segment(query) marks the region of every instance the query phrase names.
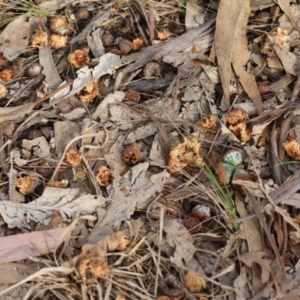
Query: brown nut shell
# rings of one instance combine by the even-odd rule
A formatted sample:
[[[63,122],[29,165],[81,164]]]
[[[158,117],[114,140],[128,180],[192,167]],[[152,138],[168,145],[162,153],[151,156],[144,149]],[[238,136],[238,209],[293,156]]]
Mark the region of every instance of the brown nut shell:
[[[85,7],[81,7],[76,11],[75,15],[75,18],[79,20],[85,20],[89,18],[90,16],[90,14],[87,8]]]
[[[121,39],[118,45],[120,50],[121,50],[122,55],[123,54],[128,54],[133,48],[133,43],[130,41],[126,39]]]
[[[39,62],[35,62],[33,63],[27,68],[25,72],[27,76],[34,77],[38,76],[41,72],[42,71],[42,67]]]
[[[104,47],[110,46],[114,41],[114,37],[111,33],[107,32],[106,32],[102,34],[102,42]]]
[[[201,228],[201,224],[200,220],[196,217],[189,217],[185,223],[185,227],[191,232],[189,233],[195,233],[199,232]]]
[[[135,165],[139,163],[142,159],[142,155],[141,151],[136,148],[132,146],[129,146],[124,149],[121,154],[122,158],[127,164],[131,165]]]
[[[197,204],[192,210],[192,215],[197,218],[201,221],[204,221],[210,218],[211,216],[211,214],[210,207],[207,206],[203,204]]]
[[[131,89],[127,90],[127,91],[125,95],[125,98],[124,99],[131,102],[138,103],[140,100],[140,95],[137,91]]]

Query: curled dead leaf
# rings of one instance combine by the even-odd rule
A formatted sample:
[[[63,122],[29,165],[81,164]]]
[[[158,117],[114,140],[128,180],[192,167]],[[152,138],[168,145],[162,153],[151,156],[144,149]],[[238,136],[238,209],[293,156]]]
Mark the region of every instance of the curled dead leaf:
[[[270,274],[272,271],[271,267],[270,267],[272,260],[266,259],[261,258],[266,255],[265,253],[261,251],[256,251],[258,252],[249,252],[241,255],[237,258],[240,260],[249,267],[251,268],[254,262],[255,263],[260,264],[262,273],[261,274],[261,279],[262,283],[263,283],[267,282],[270,276]]]

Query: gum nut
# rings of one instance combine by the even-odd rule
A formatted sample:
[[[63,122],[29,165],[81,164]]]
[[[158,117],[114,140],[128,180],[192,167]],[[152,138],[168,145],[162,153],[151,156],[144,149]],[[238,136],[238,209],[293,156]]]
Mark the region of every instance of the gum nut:
[[[218,179],[221,184],[227,184],[230,182],[231,176],[235,169],[235,166],[232,165],[224,162],[222,162],[217,165],[217,173]]]
[[[243,162],[243,157],[240,151],[236,150],[231,150],[227,152],[226,152],[223,157],[223,162],[227,163],[231,165],[236,166],[241,165]]]

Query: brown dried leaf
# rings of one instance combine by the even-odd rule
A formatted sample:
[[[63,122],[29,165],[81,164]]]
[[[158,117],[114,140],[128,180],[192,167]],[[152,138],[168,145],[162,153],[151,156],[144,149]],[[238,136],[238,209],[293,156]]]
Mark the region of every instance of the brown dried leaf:
[[[39,24],[40,25],[46,21],[46,17],[36,16],[30,16],[27,14],[25,14],[11,21],[0,34],[0,52],[10,61],[16,58],[21,54],[25,52],[26,48],[28,45],[32,34],[32,30]]]
[[[284,11],[286,15],[289,19],[294,27],[299,31],[300,31],[300,28],[297,23],[294,17],[292,12],[292,8],[290,4],[291,3],[295,3],[295,1],[291,0],[278,0],[277,2],[282,10],[283,11]]]
[[[167,235],[166,239],[166,243],[170,245],[174,249],[174,253],[170,258],[171,262],[175,264],[179,268],[183,266],[183,259],[186,263],[192,259],[196,249],[193,244],[193,240],[188,230],[181,224],[175,219],[171,219],[169,220],[165,220],[163,229]]]
[[[238,258],[249,267],[251,268],[254,262],[260,265],[261,267],[262,272],[261,275],[261,279],[262,283],[263,283],[267,282],[270,276],[270,274],[272,271],[270,265],[272,261],[273,260],[264,259],[261,257],[265,256],[265,252],[261,251],[257,251],[259,252],[250,252],[240,255]]]
[[[238,76],[243,87],[253,102],[258,113],[262,113],[262,104],[260,94],[253,75],[249,74],[245,69],[245,66],[249,58],[249,53],[247,47],[246,28],[250,11],[250,0],[236,0],[238,1],[229,0],[227,1],[221,1],[219,6],[216,26],[215,45],[218,61],[220,68],[220,75],[224,91],[226,102],[224,107],[228,109],[230,105],[229,101],[230,97],[229,87],[231,77],[227,75],[231,73],[231,63],[232,63],[235,71]]]
[[[50,252],[54,249],[61,243],[69,239],[71,232],[64,228],[58,228],[42,231],[36,231],[29,233],[19,234],[0,238],[0,263],[2,263],[21,260],[29,257],[30,256],[39,256]]]
[[[24,279],[28,276],[36,272],[35,271],[32,267],[27,266],[23,264],[15,263],[6,263],[1,265],[0,282],[0,284],[11,284],[16,283]]]

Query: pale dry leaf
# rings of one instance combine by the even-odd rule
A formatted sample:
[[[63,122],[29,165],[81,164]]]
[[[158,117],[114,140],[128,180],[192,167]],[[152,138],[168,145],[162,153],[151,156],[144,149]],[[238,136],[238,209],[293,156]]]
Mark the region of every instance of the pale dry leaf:
[[[256,223],[252,220],[246,220],[242,223],[241,227],[241,231],[245,234],[244,235],[247,240],[247,244],[250,252],[262,251],[263,250],[262,237],[260,231],[255,224]],[[236,202],[236,207],[238,212],[241,217],[246,217],[248,214],[247,210],[246,210],[244,202],[241,198],[242,197],[237,197]]]
[[[272,119],[265,122],[261,123],[253,126],[252,129],[252,133],[253,137],[252,138],[254,139],[255,145],[257,144],[258,140],[262,135],[263,132],[274,119]]]
[[[156,134],[152,143],[150,153],[149,152],[150,165],[158,166],[162,168],[165,168],[167,163],[165,155],[163,149],[159,140],[159,136],[160,135]]]
[[[299,65],[299,60],[297,56],[292,52],[287,49],[287,48],[275,43],[274,48],[287,74],[291,74],[297,76]]]
[[[12,158],[14,163],[18,166],[21,167],[27,164],[28,162],[28,160],[24,159],[21,158],[21,153],[19,149],[14,149],[10,152],[11,158]]]
[[[115,155],[109,156],[105,154],[105,159],[110,166],[113,172],[114,179],[108,191],[111,203],[104,218],[96,225],[92,233],[88,239],[88,243],[95,243],[102,239],[107,235],[112,233],[114,227],[119,227],[122,221],[130,218],[134,211],[136,206],[144,204],[155,196],[155,194],[161,192],[162,189],[169,175],[166,171],[150,176],[147,173],[149,162],[141,163],[131,168],[124,176],[120,177],[119,169],[115,162]],[[111,163],[110,159],[114,160],[112,164]]]
[[[251,268],[253,265],[253,263],[257,263],[261,268],[261,279],[262,283],[266,283],[268,280],[272,271],[270,265],[272,261],[268,259],[263,259],[262,257],[266,255],[265,252],[261,251],[257,251],[259,252],[249,252],[238,256],[238,259],[242,261],[244,263],[249,267]]]
[[[120,56],[109,53],[106,53],[100,57],[99,62],[94,68],[88,68],[87,66],[80,69],[76,71],[77,77],[74,81],[71,89],[65,89],[55,94],[50,100],[49,107],[59,102],[64,98],[70,97],[80,92],[85,86],[87,84],[94,80],[98,79],[102,76],[106,74],[114,74],[117,69],[121,67],[126,64],[121,60]],[[48,108],[47,104],[44,109]],[[62,83],[65,84],[65,82]]]
[[[125,96],[125,93],[121,91],[116,91],[118,92],[111,93],[106,96],[104,100],[102,100],[100,104],[98,106],[95,111],[92,115],[95,120],[100,119],[101,123],[103,123],[107,122],[110,118],[109,107],[107,107],[111,104],[117,103],[121,103],[123,100]]]
[[[250,57],[250,54],[248,50],[248,43],[246,35],[246,29],[248,21],[249,16],[251,11],[250,6],[250,0],[240,0],[234,5],[242,7],[238,19],[238,23],[235,31],[234,40],[234,46],[232,50],[232,62],[235,72],[238,77],[245,91],[253,102],[259,115],[262,111],[262,102],[259,90],[258,89],[255,78],[254,76],[246,71],[245,67]]]
[[[98,29],[93,30],[90,35],[87,36],[87,41],[89,48],[95,58],[99,57],[105,54],[105,49],[103,45],[101,37],[102,35],[102,31],[104,31],[100,28],[96,28]]]
[[[133,110],[128,106],[124,104],[120,103],[121,104],[115,103],[111,103],[108,107],[109,112],[111,121],[117,123],[119,126],[120,130],[127,130],[135,128],[135,122],[133,122],[133,120],[140,121],[146,118],[146,114],[144,114],[140,111]]]
[[[0,284],[11,284],[16,283],[24,279],[28,276],[34,273],[35,273],[36,270],[24,264],[16,263],[3,263],[1,266],[0,280]]]
[[[33,231],[33,232],[14,235],[2,237],[0,237],[0,263],[16,261],[28,258],[30,256],[37,256],[44,255],[54,250],[58,245],[64,241],[68,240],[70,237],[70,231],[67,231],[66,228],[58,228],[42,231]]]
[[[281,208],[281,207],[276,205],[274,206],[271,204],[267,204],[265,207],[265,211],[269,214],[271,214],[272,209],[273,210],[277,212],[278,214],[282,216],[285,222],[289,224],[296,230],[300,237],[300,230],[299,225],[295,224],[295,223],[293,220],[293,219],[287,211],[286,209]]]
[[[74,138],[79,136],[80,134],[80,127],[78,123],[73,121],[65,120],[66,121],[59,122],[55,122],[54,125],[54,130],[55,142],[56,152],[59,158],[62,154],[64,152],[65,148],[70,141]]]
[[[251,5],[251,9],[254,10],[262,10],[269,7],[276,5],[277,4],[273,1],[275,0],[252,0]]]
[[[247,241],[248,248],[250,252],[263,251],[263,238],[260,231],[255,222],[251,219],[252,220],[245,220],[241,225],[241,231],[244,235],[244,236]],[[256,265],[252,265],[252,276],[253,278],[252,283],[252,287],[255,292],[259,292],[262,288],[262,284],[260,278],[260,267]],[[240,197],[236,197],[236,208],[238,212],[241,217],[247,217],[248,213],[245,207],[244,200]]]
[[[166,232],[166,243],[172,247],[174,251],[172,257],[170,257],[171,262],[175,264],[179,268],[183,267],[183,261],[188,262],[193,259],[194,254],[196,249],[193,243],[193,239],[191,235],[187,229],[175,219],[165,220],[163,228],[164,232]]]
[[[117,232],[104,236],[103,239],[98,241],[97,244],[84,244],[81,249],[81,253],[70,260],[63,263],[62,266],[67,267],[71,267],[77,264],[78,261],[83,258],[88,256],[89,257],[105,257],[107,253],[107,251],[112,251],[119,250],[120,244],[124,243],[124,239],[125,237],[127,241],[127,237],[125,233],[121,231],[117,231]]]
[[[39,137],[32,140],[23,139],[22,142],[22,147],[28,150],[33,151],[34,155],[40,158],[44,158],[50,155],[50,147],[48,142],[44,136],[40,137]]]
[[[247,281],[246,267],[242,267],[239,275],[234,281],[234,285],[236,297],[237,297],[236,299],[244,300],[249,299],[245,296]]]
[[[86,110],[84,108],[80,107],[78,107],[67,113],[61,114],[60,115],[67,120],[71,121],[74,120],[82,118],[86,113]]]
[[[296,29],[299,31],[300,31],[300,27],[298,26],[297,22],[294,17],[292,9],[292,5],[291,7],[290,3],[296,2],[292,0],[277,0],[277,2],[282,10],[286,15],[289,19],[295,28]]]
[[[57,71],[57,69],[54,64],[51,50],[50,46],[41,45],[39,48],[39,61],[42,67],[43,67],[42,74],[45,75],[45,82],[46,86],[50,89],[56,89],[62,82],[62,81]]]
[[[129,73],[143,66],[150,61],[162,57],[164,58],[164,61],[166,61],[167,57],[173,61],[180,58],[183,59],[181,52],[188,48],[191,50],[195,40],[200,37],[204,37],[212,33],[212,31],[214,28],[214,17],[202,25],[197,28],[191,30],[175,38],[170,39],[166,42],[146,48],[144,51],[133,56],[128,58],[130,61],[135,60],[133,64],[129,66],[124,70]]]
[[[30,14],[25,14],[20,16],[9,22],[7,26],[3,30],[0,35],[0,52],[10,61],[16,58],[21,54],[25,52],[27,46],[28,46],[29,42],[34,30],[34,26],[36,28],[40,25],[45,23],[46,18],[41,16],[30,16]]]
[[[127,136],[125,142],[129,144],[131,144],[137,141],[148,137],[153,135],[157,132],[157,128],[155,124],[155,123],[152,122],[148,123],[149,124],[139,126],[138,128],[130,132]]]
[[[186,3],[185,23],[186,31],[188,31],[194,28],[196,28],[204,22],[204,11],[203,11],[201,6],[196,4],[193,0],[188,0]]]
[[[51,215],[55,211],[59,211],[64,221],[66,221],[70,218],[93,213],[97,207],[104,206],[107,200],[100,196],[96,196],[89,194],[82,194],[79,189],[78,189],[47,187],[41,197],[29,203],[15,203],[11,201],[2,201],[0,204],[0,214],[9,228],[13,228],[16,227],[29,229],[30,227],[27,220],[31,220],[37,223],[47,225],[49,224]]]

